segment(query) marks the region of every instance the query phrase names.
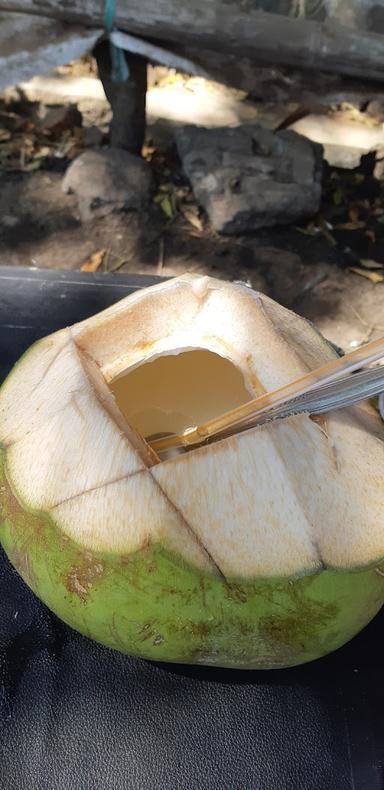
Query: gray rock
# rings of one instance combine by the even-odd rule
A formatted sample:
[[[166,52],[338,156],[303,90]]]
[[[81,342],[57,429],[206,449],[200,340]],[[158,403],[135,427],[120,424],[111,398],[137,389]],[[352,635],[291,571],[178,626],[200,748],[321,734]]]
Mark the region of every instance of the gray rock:
[[[149,165],[139,157],[119,149],[104,149],[99,151],[93,150],[86,151],[71,163],[64,177],[62,187],[65,193],[72,193],[76,196],[80,217],[83,222],[106,216],[113,212],[132,209],[141,210],[145,207],[149,200],[153,190],[152,174]]]
[[[226,128],[206,129],[189,126],[178,129],[175,133],[177,147],[186,174],[190,181],[197,200],[206,211],[214,228],[223,234],[237,234],[246,233],[262,227],[295,222],[312,215],[318,211],[321,195],[322,147],[291,131],[274,132],[249,124],[234,129]]]

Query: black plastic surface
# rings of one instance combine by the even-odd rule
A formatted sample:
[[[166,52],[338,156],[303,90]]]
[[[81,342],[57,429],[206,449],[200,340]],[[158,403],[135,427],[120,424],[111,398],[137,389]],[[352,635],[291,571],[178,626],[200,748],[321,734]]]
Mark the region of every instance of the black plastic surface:
[[[382,613],[357,638],[334,654],[304,667],[270,672],[240,672],[153,664],[117,654],[85,639],[64,625],[33,596],[1,552],[0,561],[0,790],[219,790],[384,790],[384,723],[384,618]],[[137,288],[152,283],[154,278],[96,275],[0,267],[0,381],[23,351],[38,337],[88,316]]]

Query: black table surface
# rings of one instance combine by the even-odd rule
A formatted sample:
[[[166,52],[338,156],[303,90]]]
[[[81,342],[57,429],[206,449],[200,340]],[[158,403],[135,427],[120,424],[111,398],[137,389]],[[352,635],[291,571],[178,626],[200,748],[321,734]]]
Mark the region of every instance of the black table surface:
[[[157,664],[124,656],[96,644],[66,627],[35,598],[1,552],[0,561],[0,790],[229,790],[384,790],[384,689],[383,614],[379,614],[361,634],[331,656],[291,670],[252,672]],[[155,278],[80,273],[0,267],[0,381],[23,351],[39,337],[92,314],[142,286],[153,283]]]

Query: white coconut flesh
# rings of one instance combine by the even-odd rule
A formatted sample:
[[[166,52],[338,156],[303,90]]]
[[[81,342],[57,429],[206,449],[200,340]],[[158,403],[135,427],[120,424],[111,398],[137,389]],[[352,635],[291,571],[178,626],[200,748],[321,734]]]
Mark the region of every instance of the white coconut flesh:
[[[384,448],[379,420],[365,408],[333,412],[320,422],[303,415],[276,421],[164,460],[154,455],[144,438],[184,430],[249,400],[262,392],[284,384],[333,357],[334,352],[308,323],[251,289],[203,277],[188,275],[136,293],[101,313],[38,342],[19,363],[0,392],[0,441],[5,450],[6,472],[12,488],[25,507],[49,513],[63,533],[90,550],[127,554],[158,543],[197,568],[230,578],[295,576],[329,567],[343,569],[364,567],[381,561],[384,555]]]

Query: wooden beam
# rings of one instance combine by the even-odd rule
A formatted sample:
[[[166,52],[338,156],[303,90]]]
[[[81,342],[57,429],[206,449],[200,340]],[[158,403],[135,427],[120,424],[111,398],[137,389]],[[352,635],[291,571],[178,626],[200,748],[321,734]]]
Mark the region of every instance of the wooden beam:
[[[362,0],[355,0],[350,5],[354,14],[346,19],[341,12],[346,3],[335,2],[338,16],[321,21],[305,18],[300,9],[308,6],[303,0],[275,1],[273,5],[265,0],[252,0],[252,3],[236,0],[230,4],[221,0],[122,0],[117,3],[116,24],[118,28],[149,39],[156,39],[169,44],[190,46],[249,58],[255,62],[306,69],[318,70],[383,81],[384,77],[384,37],[365,31],[367,17]],[[99,27],[103,25],[103,3],[99,0],[78,0],[74,3],[63,0],[0,0],[0,11],[16,11]],[[281,13],[266,13],[261,9],[272,6],[276,10],[285,8],[290,14],[296,7],[299,19],[285,16]],[[352,24],[356,29],[343,26],[341,22]],[[324,14],[329,5],[322,4]]]
[[[5,14],[0,16],[0,91],[58,66],[66,64],[71,60],[79,58],[91,50],[95,44],[99,35],[96,30],[90,30],[78,25],[67,25],[52,19],[41,19],[19,14]]]

